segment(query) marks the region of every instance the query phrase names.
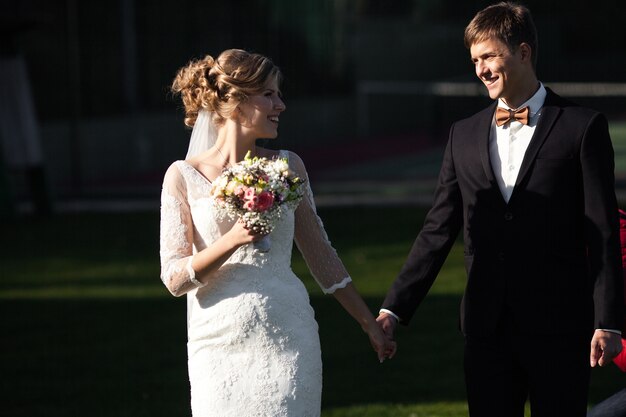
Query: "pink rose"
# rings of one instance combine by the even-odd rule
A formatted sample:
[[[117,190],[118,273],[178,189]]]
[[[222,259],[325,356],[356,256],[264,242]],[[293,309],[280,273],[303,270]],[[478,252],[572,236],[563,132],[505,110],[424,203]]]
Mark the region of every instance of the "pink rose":
[[[250,187],[246,189],[245,192],[244,196],[246,200],[251,200],[255,198],[256,196],[256,191],[254,187]]]
[[[258,211],[265,211],[272,207],[272,206],[274,202],[274,197],[272,193],[265,191],[258,195],[258,198],[256,203],[256,207]]]
[[[245,209],[249,211],[254,211],[255,209],[255,205],[254,201],[248,200],[250,201],[246,201],[243,206],[244,208]]]

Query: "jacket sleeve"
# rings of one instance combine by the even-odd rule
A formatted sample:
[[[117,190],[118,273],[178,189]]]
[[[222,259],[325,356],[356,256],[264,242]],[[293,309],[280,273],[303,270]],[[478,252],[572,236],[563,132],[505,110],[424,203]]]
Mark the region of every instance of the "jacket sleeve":
[[[450,136],[445,151],[432,207],[427,215],[423,226],[412,247],[405,263],[396,279],[392,285],[383,303],[382,308],[391,311],[400,318],[400,323],[408,324],[415,311],[431,287],[443,264],[461,228],[463,220],[463,213],[462,199],[455,168],[453,145],[454,137],[454,124],[450,132]]]
[[[614,164],[614,154],[608,130],[608,124],[605,117],[598,113],[591,119],[583,136],[580,152],[584,199],[585,237],[587,244],[589,268],[593,282],[593,294],[595,310],[595,328],[612,329],[622,329],[624,303],[623,296],[623,280],[620,251],[618,209],[615,195]]]

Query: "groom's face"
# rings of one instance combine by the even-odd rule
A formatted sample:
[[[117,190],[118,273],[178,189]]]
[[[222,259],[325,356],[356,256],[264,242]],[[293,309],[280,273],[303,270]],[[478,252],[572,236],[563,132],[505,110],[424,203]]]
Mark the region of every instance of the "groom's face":
[[[501,98],[508,103],[514,103],[521,93],[522,83],[520,82],[525,67],[522,63],[522,53],[520,48],[515,51],[511,51],[505,43],[495,38],[491,38],[481,42],[477,42],[470,47],[471,58],[475,66],[475,70],[476,74],[486,87],[488,91],[490,98],[495,99]]]

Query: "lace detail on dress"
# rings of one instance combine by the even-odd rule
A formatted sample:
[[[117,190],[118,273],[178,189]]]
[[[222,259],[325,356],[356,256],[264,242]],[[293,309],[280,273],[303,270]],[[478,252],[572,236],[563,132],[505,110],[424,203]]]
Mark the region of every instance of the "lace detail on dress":
[[[235,417],[248,416],[303,416],[318,417],[322,375],[316,324],[313,319],[312,312],[301,288],[290,285],[271,288],[276,295],[266,294],[271,289],[263,285],[255,290],[248,289],[235,298],[218,297],[224,302],[200,323],[194,321],[189,343],[189,370],[192,383],[192,406],[195,416]],[[273,282],[272,275],[263,276],[266,282]],[[208,299],[216,298],[213,292]]]
[[[174,275],[181,272],[182,269],[178,262],[168,262],[167,260],[176,259],[178,254],[186,252],[190,249],[190,245],[186,238],[187,225],[181,223],[179,214],[181,210],[182,203],[163,189],[161,199],[161,238],[160,253],[161,259],[166,260],[164,263],[161,277],[164,283],[168,285]]]
[[[335,292],[336,290],[344,288],[350,283],[352,282],[351,276],[350,278],[349,276],[344,278],[341,282],[334,284],[331,287],[327,288],[323,288],[322,286],[322,291],[326,294],[331,294]]]
[[[166,174],[161,195],[160,247],[161,271],[161,279],[168,289],[175,295],[180,295],[191,289],[202,285],[195,277],[195,273],[191,266],[193,252],[192,243],[192,231],[189,226],[190,222],[190,212],[185,193],[186,187],[176,167],[171,166]]]
[[[189,192],[189,198],[192,199],[197,200],[201,198],[210,198],[210,194],[212,187],[210,181],[206,178],[193,167],[184,161],[179,161],[174,164],[181,170],[181,173],[185,179],[191,183],[188,188]]]

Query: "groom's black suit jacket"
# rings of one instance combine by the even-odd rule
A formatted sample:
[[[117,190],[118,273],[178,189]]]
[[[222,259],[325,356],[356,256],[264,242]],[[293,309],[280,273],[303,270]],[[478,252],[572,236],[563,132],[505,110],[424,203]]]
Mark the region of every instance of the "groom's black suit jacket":
[[[589,334],[593,328],[621,329],[623,304],[622,277],[620,258],[618,213],[614,187],[614,160],[607,122],[603,115],[567,101],[549,90],[532,139],[524,157],[512,195],[508,203],[503,198],[492,169],[489,151],[490,129],[497,102],[480,112],[453,125],[445,152],[433,205],[402,269],[384,301],[383,307],[392,311],[407,323],[430,288],[462,227],[464,237],[467,284],[461,307],[461,329],[465,335],[492,336],[504,310],[523,333],[570,334]]]

